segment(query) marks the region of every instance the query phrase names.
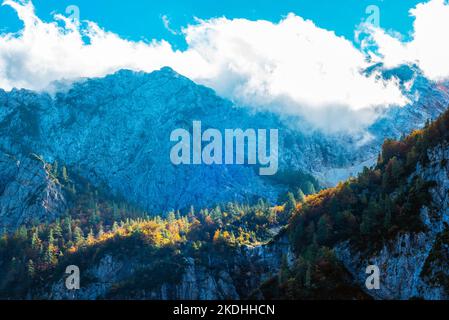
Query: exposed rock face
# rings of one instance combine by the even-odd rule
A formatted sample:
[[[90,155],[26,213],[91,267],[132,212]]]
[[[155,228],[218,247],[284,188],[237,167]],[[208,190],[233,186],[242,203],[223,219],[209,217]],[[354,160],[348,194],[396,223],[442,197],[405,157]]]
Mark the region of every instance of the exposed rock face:
[[[99,79],[91,79],[74,84],[70,89],[59,92],[53,96],[24,90],[0,91],[0,149],[18,159],[29,156],[32,152],[43,156],[44,161],[51,162],[57,160],[96,186],[105,184],[113,194],[124,197],[127,201],[155,214],[172,209],[183,209],[191,206],[202,207],[230,201],[243,201],[264,198],[275,200],[280,191],[286,189],[258,175],[257,168],[250,166],[208,166],[204,165],[174,166],[170,160],[170,133],[177,128],[191,129],[193,119],[202,121],[203,129],[215,128],[221,131],[227,128],[279,129],[279,169],[300,170],[312,173],[319,178],[323,184],[330,185],[357,172],[376,158],[379,147],[385,137],[395,137],[421,125],[428,119],[437,116],[445,107],[449,97],[444,85],[430,82],[418,77],[413,88],[406,89],[406,83],[416,76],[417,71],[408,66],[385,75],[398,77],[410,96],[419,96],[415,103],[403,108],[391,108],[368,130],[373,137],[371,142],[360,145],[359,137],[342,134],[332,136],[316,131],[299,118],[283,118],[276,114],[253,112],[247,108],[241,108],[215,95],[212,90],[199,86],[168,68],[149,74],[124,71]],[[1,171],[0,180],[7,180]],[[21,210],[32,214],[33,210]],[[24,220],[35,219],[32,215]]]
[[[63,214],[66,209],[66,203],[63,193],[59,184],[54,180],[41,161],[27,157],[16,158],[7,154],[0,152],[0,229],[8,231],[14,230],[20,226],[31,223],[51,221]]]
[[[165,283],[157,290],[152,290],[148,293],[144,293],[144,298],[163,300],[175,299],[190,300],[220,300],[227,299],[236,300],[240,298],[236,288],[236,284],[233,280],[228,270],[221,270],[214,274],[210,269],[203,266],[197,266],[193,258],[187,258],[187,266],[180,282],[176,284],[171,284]]]
[[[410,182],[414,176],[419,176],[427,181],[433,181],[437,184],[431,190],[432,202],[430,206],[421,208],[421,215],[427,231],[417,234],[401,234],[397,239],[386,244],[380,252],[370,257],[366,257],[357,252],[353,251],[347,243],[339,246],[336,251],[338,255],[364,289],[367,276],[364,271],[368,265],[377,265],[380,269],[380,290],[369,290],[368,293],[378,299],[408,299],[413,298],[436,299],[449,299],[449,278],[448,271],[449,243],[447,235],[449,224],[449,145],[445,144],[428,151],[429,163],[424,166],[418,165],[415,173],[410,178]]]
[[[110,292],[114,286],[134,276],[136,272],[145,268],[145,264],[138,263],[132,256],[125,260],[106,254],[100,260],[98,264],[90,266],[88,270],[81,270],[89,280],[87,284],[81,283],[80,290],[66,290],[64,279],[52,284],[43,292],[34,292],[34,296],[59,300],[64,299],[100,299],[105,297],[112,298],[139,299],[168,300],[220,300],[227,299],[236,300],[246,298],[252,295],[258,297],[256,290],[262,282],[273,276],[278,272],[284,255],[290,263],[294,260],[287,238],[283,238],[273,243],[254,247],[243,247],[236,250],[235,254],[226,261],[219,257],[211,255],[206,263],[196,261],[192,258],[186,258],[185,267],[179,281],[165,282],[155,287],[149,287],[139,290],[131,295],[122,296],[118,293]]]

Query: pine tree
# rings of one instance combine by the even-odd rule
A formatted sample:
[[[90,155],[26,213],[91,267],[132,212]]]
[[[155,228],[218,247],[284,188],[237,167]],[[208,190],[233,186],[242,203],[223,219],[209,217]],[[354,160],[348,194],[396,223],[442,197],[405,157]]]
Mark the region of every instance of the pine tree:
[[[316,192],[316,191],[315,187],[312,182],[308,181],[307,181],[304,186],[304,190],[305,194],[309,195],[317,193]]]
[[[104,233],[103,225],[101,224],[100,224],[98,232],[98,238],[102,236]]]
[[[73,239],[72,225],[72,221],[69,215],[68,217],[64,219],[63,229],[67,240],[70,241],[74,240]]]
[[[53,165],[53,173],[56,178],[58,175],[59,169],[58,165],[58,161],[56,159]]]
[[[40,251],[41,241],[39,238],[38,232],[36,229],[33,233],[31,241],[31,245],[32,249],[36,251]]]
[[[193,219],[195,216],[195,211],[194,206],[191,206],[189,211],[188,216],[189,220],[193,220]]]
[[[218,206],[216,206],[211,212],[211,216],[213,220],[218,222],[219,220],[220,222],[223,217],[223,215],[220,207]]]
[[[329,236],[330,227],[328,221],[327,217],[324,214],[319,220],[317,226],[317,233],[316,231],[317,238],[317,242],[321,244],[324,244],[327,240]]]
[[[49,244],[53,244],[54,242],[54,237],[53,228],[51,228],[49,232],[48,241]]]
[[[48,265],[52,265],[56,264],[57,260],[56,261],[55,249],[56,249],[54,245],[50,243],[49,243],[45,252],[44,259],[45,263]]]
[[[22,242],[26,242],[28,237],[28,232],[26,228],[27,227],[22,226],[16,231],[15,236],[15,237],[18,241]]]
[[[61,238],[63,238],[62,233],[62,229],[60,223],[60,222],[58,219],[55,223],[55,225],[53,229],[53,234],[55,238],[63,239]]]
[[[305,199],[305,195],[301,188],[298,188],[297,195],[297,202],[299,203],[303,203]]]
[[[29,278],[33,278],[35,274],[35,269],[33,260],[29,259],[27,265],[27,273],[29,277]]]
[[[175,214],[173,211],[170,211],[167,217],[167,220],[169,224],[173,223],[176,219]]]
[[[395,180],[395,182],[398,182],[401,175],[402,175],[403,171],[403,165],[401,160],[399,160],[395,157],[394,157],[389,161],[392,161],[392,166],[391,168],[392,172],[392,176]]]
[[[292,193],[290,191],[287,195],[287,201],[285,204],[285,213],[289,215],[290,215],[295,212],[296,208],[296,201]]]
[[[91,227],[86,240],[88,244],[91,244],[95,242],[95,238],[94,233],[92,228]]]
[[[312,242],[315,236],[315,232],[316,230],[314,221],[311,221],[307,226],[305,229],[305,234],[306,240],[308,243]]]
[[[121,218],[120,211],[116,203],[114,201],[112,211],[112,219],[115,221],[119,221]]]
[[[63,181],[66,183],[70,182],[69,181],[69,179],[66,167],[64,165],[62,169],[62,173]]]
[[[74,238],[75,244],[79,245],[79,244],[83,243],[84,239],[84,235],[82,229],[77,226],[74,231]]]

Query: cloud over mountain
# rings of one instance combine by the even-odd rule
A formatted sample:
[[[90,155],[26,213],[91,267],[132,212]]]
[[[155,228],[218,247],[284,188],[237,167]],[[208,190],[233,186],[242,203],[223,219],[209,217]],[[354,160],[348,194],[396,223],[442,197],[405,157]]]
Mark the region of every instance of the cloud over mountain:
[[[404,42],[396,36],[390,34],[379,28],[371,28],[369,38],[364,45],[370,45],[374,44],[377,48],[378,54],[377,58],[387,65],[393,67],[405,63],[415,63],[420,67],[428,78],[437,81],[449,78],[449,44],[447,40],[449,31],[449,4],[447,0],[431,0],[431,1],[419,4],[414,8],[410,10],[410,13],[415,19],[413,27],[412,39],[408,42]]]
[[[94,22],[72,21],[61,15],[55,15],[53,22],[45,22],[37,17],[31,2],[18,3],[12,0],[5,0],[3,4],[13,7],[24,24],[24,28],[17,34],[4,34],[0,36],[0,87],[8,90],[14,87],[43,90],[54,80],[74,80],[85,77],[100,77],[123,68],[149,72],[165,66],[169,66],[195,81],[213,88],[221,95],[238,103],[260,108],[268,108],[277,112],[300,115],[317,127],[326,131],[356,131],[372,123],[376,117],[378,108],[405,104],[409,101],[403,96],[395,78],[384,80],[376,73],[364,74],[363,70],[370,66],[365,53],[358,49],[349,41],[317,26],[313,22],[291,14],[277,23],[259,20],[215,18],[208,20],[200,20],[182,30],[188,45],[185,51],[174,50],[167,41],[135,42],[123,39],[116,34],[104,30]],[[405,45],[380,30],[373,30],[372,38],[377,44],[386,61],[399,60],[396,56],[404,52],[411,55]],[[420,5],[415,10],[416,46],[437,44],[436,40],[423,41],[421,15],[427,16],[427,5]],[[427,65],[424,58],[423,67],[432,76],[435,72],[433,67]],[[440,0],[434,0],[429,6],[439,5]]]

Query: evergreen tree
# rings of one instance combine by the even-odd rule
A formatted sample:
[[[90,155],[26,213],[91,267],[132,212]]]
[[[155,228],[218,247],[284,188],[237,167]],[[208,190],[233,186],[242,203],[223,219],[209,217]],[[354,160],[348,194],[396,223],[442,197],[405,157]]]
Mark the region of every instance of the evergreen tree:
[[[33,260],[29,259],[27,265],[27,273],[29,277],[29,278],[33,278],[33,277],[35,274],[35,269]]]
[[[82,229],[77,226],[74,230],[74,238],[75,244],[79,245],[80,244],[84,241],[84,235]]]
[[[62,173],[63,181],[66,183],[70,182],[69,181],[69,179],[66,167],[64,165],[62,169]]]
[[[297,194],[297,198],[296,198],[298,203],[303,203],[305,199],[305,195],[301,188],[298,188]]]
[[[403,165],[401,160],[399,160],[395,157],[394,157],[389,161],[392,161],[391,169],[392,173],[392,177],[396,180],[393,182],[397,183],[399,180],[403,172]]]
[[[316,234],[317,238],[317,242],[320,244],[324,244],[327,240],[329,236],[330,227],[328,221],[328,219],[326,215],[323,215],[319,220],[317,226],[317,230]]]
[[[58,176],[58,161],[55,161],[52,167],[52,173],[55,178]]]
[[[63,238],[61,225],[59,220],[58,219],[55,223],[55,225],[53,229],[53,234],[55,238],[61,239]]]
[[[305,182],[304,186],[304,190],[302,190],[306,193],[305,194],[309,195],[317,193],[316,192],[316,191],[315,187],[312,182],[308,181],[306,182]]]
[[[73,239],[72,225],[72,221],[69,215],[68,217],[64,219],[63,230],[65,234],[65,236],[68,241],[72,241]]]
[[[285,213],[289,215],[290,215],[295,212],[296,208],[296,201],[292,193],[290,191],[287,195],[287,201],[285,204]]]
[[[15,234],[15,238],[19,241],[22,242],[26,242],[28,238],[28,232],[25,226],[21,226],[16,232]]]
[[[103,225],[101,224],[100,224],[98,232],[98,237],[101,237],[104,233]]]
[[[87,239],[86,239],[88,244],[90,244],[94,242],[95,240],[95,238],[94,233],[92,228],[90,228],[90,230],[88,234]]]
[[[54,242],[54,237],[53,228],[50,228],[48,239],[48,243],[51,244],[55,243]]]
[[[32,249],[36,251],[40,251],[41,241],[39,238],[39,237],[38,233],[37,228],[33,233],[31,241],[31,245]]]
[[[112,211],[112,219],[115,221],[119,221],[121,219],[121,215],[118,207],[116,203],[114,201]]]
[[[44,262],[48,265],[54,265],[56,262],[57,261],[55,253],[55,248],[53,244],[49,243],[46,250],[45,249]]]
[[[195,216],[195,211],[194,206],[191,206],[189,211],[188,216],[189,220],[193,220],[193,219]]]
[[[172,211],[171,211],[168,213],[167,220],[169,224],[173,223],[176,219],[175,213]]]

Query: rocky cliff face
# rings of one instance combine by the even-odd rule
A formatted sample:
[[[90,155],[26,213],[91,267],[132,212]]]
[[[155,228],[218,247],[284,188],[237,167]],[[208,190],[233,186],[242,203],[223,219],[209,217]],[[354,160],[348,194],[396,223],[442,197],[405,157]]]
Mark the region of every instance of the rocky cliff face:
[[[216,96],[212,90],[199,86],[168,68],[150,74],[121,71],[105,78],[82,81],[53,95],[22,90],[0,91],[0,148],[14,159],[28,158],[32,153],[40,155],[45,162],[57,161],[97,186],[104,185],[115,195],[124,196],[129,202],[153,213],[175,209],[182,209],[193,205],[200,207],[219,202],[252,200],[261,197],[274,200],[283,188],[258,175],[254,167],[244,166],[174,166],[170,161],[170,132],[180,127],[191,131],[192,120],[201,120],[204,129],[212,127],[221,130],[228,128],[276,128],[280,130],[279,154],[280,169],[299,170],[312,173],[327,186],[356,173],[364,166],[373,163],[383,138],[406,133],[442,111],[449,97],[445,86],[419,78],[411,90],[404,85],[416,75],[416,71],[407,67],[392,72],[385,77],[398,76],[410,96],[418,97],[413,104],[404,108],[391,108],[369,129],[374,140],[361,146],[356,137],[343,135],[331,136],[316,131],[300,119],[285,118],[269,113],[255,113],[247,109],[238,107]],[[5,221],[29,221],[35,218],[35,209],[26,208],[11,210],[5,204],[2,208],[3,219],[0,219],[0,227],[8,225]],[[14,165],[0,166],[0,181],[12,181],[10,173]],[[59,210],[53,206],[43,205],[50,218]],[[1,203],[11,202],[7,194],[0,193]],[[26,194],[28,190],[19,190],[20,181],[16,181],[17,194]],[[49,198],[60,199],[53,191],[49,192]]]
[[[17,157],[4,153],[0,152],[0,225],[5,231],[16,230],[19,226],[34,223],[44,222],[55,219],[63,214],[67,208],[67,204],[61,187],[51,174],[43,161],[36,158],[30,157]]]
[[[368,265],[377,265],[380,269],[380,290],[369,290],[368,293],[378,299],[408,299],[413,298],[436,299],[449,299],[449,276],[448,272],[449,240],[448,234],[449,226],[449,162],[449,145],[445,144],[428,151],[429,163],[424,166],[418,165],[414,174],[410,178],[411,182],[416,175],[427,181],[434,181],[435,185],[431,190],[432,202],[430,206],[421,208],[421,216],[427,231],[416,234],[402,234],[393,241],[386,243],[380,252],[368,257],[351,249],[347,243],[338,246],[336,250],[340,258],[358,281],[361,287],[365,288],[364,284],[367,277],[365,270]]]
[[[88,270],[81,270],[81,279],[88,279],[86,283],[81,283],[81,290],[67,290],[63,278],[42,291],[33,292],[31,296],[58,300],[65,299],[93,299],[110,298],[168,300],[221,300],[226,299],[237,300],[251,297],[259,297],[257,289],[262,282],[277,274],[283,258],[286,257],[288,262],[292,263],[294,258],[288,240],[284,237],[273,243],[252,247],[242,247],[238,249],[225,261],[219,256],[211,254],[207,257],[207,261],[199,261],[191,257],[185,258],[184,265],[180,278],[172,281],[165,280],[155,285],[125,293],[113,289],[136,275],[141,270],[145,270],[146,265],[138,262],[132,256],[125,259],[108,254],[103,255],[97,264],[89,266]]]
[[[182,209],[191,205],[204,206],[219,202],[252,200],[261,196],[274,200],[281,189],[258,175],[254,167],[246,166],[174,166],[170,160],[170,133],[176,128],[184,128],[191,131],[192,120],[201,120],[204,129],[213,127],[222,131],[226,128],[278,128],[283,126],[278,117],[271,114],[254,114],[245,109],[239,108],[216,96],[211,90],[198,85],[166,68],[158,72],[148,74],[123,71],[103,79],[88,80],[74,85],[68,92],[60,92],[53,97],[24,90],[0,93],[0,130],[2,135],[0,146],[14,157],[27,156],[32,153],[42,155],[45,161],[50,162],[57,160],[95,185],[106,185],[113,194],[124,196],[129,202],[155,213],[172,209]],[[296,163],[295,168],[304,168],[306,164],[311,165],[312,158],[301,157],[304,152],[327,155],[315,157],[313,161],[331,163],[345,157],[338,151],[333,154],[327,154],[332,142],[320,140],[320,136],[303,138],[292,129],[283,130],[280,145],[284,169],[288,163]]]

